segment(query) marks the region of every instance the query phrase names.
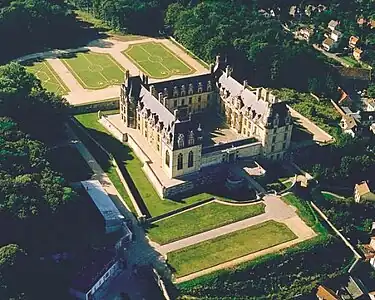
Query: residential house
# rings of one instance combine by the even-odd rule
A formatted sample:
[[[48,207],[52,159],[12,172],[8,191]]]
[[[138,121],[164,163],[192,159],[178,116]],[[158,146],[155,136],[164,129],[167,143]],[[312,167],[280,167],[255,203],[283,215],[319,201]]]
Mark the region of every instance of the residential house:
[[[375,111],[375,98],[363,98],[363,103],[365,107],[364,108],[365,111]]]
[[[375,19],[371,20],[368,22],[368,24],[372,30],[373,29],[375,28]]]
[[[318,288],[317,293],[316,292],[317,299],[322,300],[340,300],[339,296],[336,294],[329,288],[322,285],[321,284]]]
[[[343,132],[352,136],[354,138],[358,130],[358,125],[354,117],[349,115],[344,115],[341,120],[340,123],[340,127],[341,127]]]
[[[336,28],[339,24],[339,22],[335,20],[331,20],[328,24],[328,28],[332,31],[336,30]]]
[[[375,201],[375,195],[371,190],[369,186],[369,182],[367,181],[363,181],[358,184],[355,185],[354,192],[354,198],[356,203],[360,203],[366,201]]]
[[[331,33],[330,37],[335,43],[339,42],[340,38],[341,40],[342,34],[341,32],[337,30],[333,30]]]
[[[333,40],[330,38],[326,38],[322,43],[322,45],[325,51],[329,51],[328,52],[335,48],[336,44],[335,44],[334,40]]]
[[[100,297],[104,292],[109,283],[122,271],[123,265],[122,261],[116,259],[116,254],[114,251],[104,250],[97,250],[89,254],[83,264],[82,270],[75,277],[69,290],[69,293],[77,299],[87,300],[96,299],[104,299]]]
[[[367,22],[367,20],[365,18],[361,17],[360,16],[357,20],[357,24],[361,26],[365,25]]]
[[[353,53],[352,53],[354,58],[358,61],[360,61],[364,52],[359,48],[354,48]]]
[[[301,13],[299,8],[296,6],[291,6],[289,11],[289,15],[293,17],[294,18],[299,18],[301,17]]]
[[[359,37],[355,36],[351,36],[349,39],[348,45],[350,49],[351,47],[352,49],[356,47],[358,42],[359,42]]]
[[[315,31],[311,28],[306,27],[299,29],[299,35],[300,37],[308,42],[309,42],[309,41],[312,36],[314,32]]]

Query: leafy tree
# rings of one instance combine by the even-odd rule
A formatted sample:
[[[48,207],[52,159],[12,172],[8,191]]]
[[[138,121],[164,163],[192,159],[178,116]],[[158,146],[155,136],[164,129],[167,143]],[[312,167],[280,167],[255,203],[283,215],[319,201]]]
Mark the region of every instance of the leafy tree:
[[[367,92],[368,96],[372,98],[375,98],[375,84],[372,84],[368,87]]]

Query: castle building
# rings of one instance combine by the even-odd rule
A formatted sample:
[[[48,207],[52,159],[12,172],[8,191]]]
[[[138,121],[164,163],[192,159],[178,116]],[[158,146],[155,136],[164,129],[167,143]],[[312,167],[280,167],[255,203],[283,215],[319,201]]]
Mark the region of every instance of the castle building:
[[[128,70],[125,75],[125,81],[121,88],[120,105],[121,118],[125,126],[137,130],[160,157],[164,171],[169,178],[176,178],[197,172],[205,167],[226,162],[234,162],[238,159],[261,156],[271,159],[283,159],[290,145],[293,123],[285,103],[279,102],[268,90],[261,88],[253,89],[245,83],[241,84],[232,77],[229,66],[223,68],[219,56],[215,64],[207,74],[149,83],[148,76],[130,76]],[[205,129],[205,123],[217,117],[217,115],[223,119],[229,129],[236,137],[224,142],[207,144],[206,139],[208,133]]]

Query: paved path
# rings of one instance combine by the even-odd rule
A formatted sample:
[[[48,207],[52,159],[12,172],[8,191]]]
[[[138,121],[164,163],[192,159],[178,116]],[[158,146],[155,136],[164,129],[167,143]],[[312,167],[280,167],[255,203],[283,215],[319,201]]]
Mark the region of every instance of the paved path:
[[[303,222],[296,214],[293,208],[284,203],[279,197],[272,195],[267,195],[264,199],[265,205],[266,203],[265,213],[260,215],[227,225],[189,237],[161,246],[157,246],[156,249],[165,256],[169,252],[175,251],[183,248],[227,234],[264,222],[269,220],[273,220],[287,224],[290,229],[300,238],[303,240],[311,237],[315,235],[314,231]]]
[[[44,52],[36,53],[24,56],[17,59],[20,62],[32,59],[41,58],[45,58],[54,70],[60,77],[70,90],[68,94],[64,96],[70,104],[74,105],[103,100],[119,97],[120,89],[118,85],[111,86],[100,90],[91,90],[83,88],[80,84],[60,60],[59,57],[63,54],[72,53],[89,50],[93,52],[110,54],[124,69],[129,70],[131,75],[139,75],[140,71],[126,56],[120,53],[133,44],[148,42],[158,42],[163,44],[184,61],[196,70],[193,74],[187,76],[196,75],[208,72],[207,68],[191,57],[185,51],[178,47],[168,39],[143,38],[138,40],[122,41],[111,39],[100,39],[92,41],[84,47],[62,50],[56,49]],[[169,80],[184,77],[187,75],[176,75],[168,78]],[[160,80],[149,78],[150,83]]]

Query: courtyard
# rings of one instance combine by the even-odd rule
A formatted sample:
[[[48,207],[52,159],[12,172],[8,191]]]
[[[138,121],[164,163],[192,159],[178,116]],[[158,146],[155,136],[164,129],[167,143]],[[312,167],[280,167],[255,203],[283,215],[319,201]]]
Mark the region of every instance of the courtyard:
[[[65,65],[74,76],[85,89],[102,89],[114,85],[120,85],[123,80],[124,68],[118,63],[108,54],[89,52],[79,52],[77,53],[69,54],[63,57],[62,60]]]
[[[127,57],[143,72],[153,78],[162,79],[167,78],[173,75],[188,75],[196,72],[193,68],[183,61],[161,43],[155,42],[149,42],[145,43],[134,44],[122,52]]]
[[[69,91],[69,90],[62,80],[52,68],[46,60],[40,60],[42,61],[37,61],[25,62],[24,64],[27,70],[32,73],[40,80],[42,85],[45,89],[58,95],[66,95]]]

